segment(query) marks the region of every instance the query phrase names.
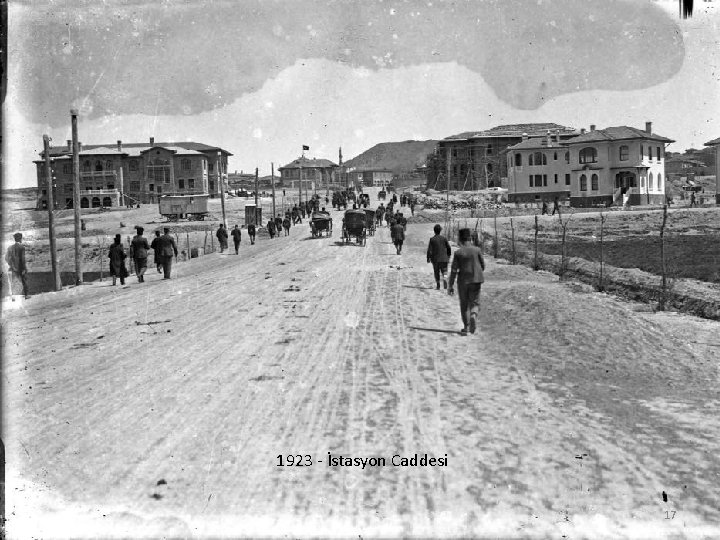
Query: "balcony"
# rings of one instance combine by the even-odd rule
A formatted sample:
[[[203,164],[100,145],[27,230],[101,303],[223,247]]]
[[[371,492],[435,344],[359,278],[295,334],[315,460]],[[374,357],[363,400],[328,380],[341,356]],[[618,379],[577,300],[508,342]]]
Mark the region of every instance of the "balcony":
[[[110,178],[115,179],[117,175],[115,171],[84,171],[79,174],[81,179],[87,178],[94,179],[99,179]]]

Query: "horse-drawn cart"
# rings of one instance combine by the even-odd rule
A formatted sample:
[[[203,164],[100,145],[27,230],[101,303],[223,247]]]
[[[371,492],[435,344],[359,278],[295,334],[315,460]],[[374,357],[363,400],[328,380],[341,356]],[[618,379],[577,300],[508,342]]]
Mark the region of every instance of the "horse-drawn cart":
[[[316,211],[311,215],[310,225],[312,237],[321,237],[324,231],[326,236],[332,236],[332,219],[328,212]]]
[[[366,218],[366,228],[368,236],[374,236],[376,228],[376,210],[366,208],[364,210]]]
[[[346,210],[343,220],[343,240],[346,244],[350,242],[352,238],[355,238],[358,244],[365,245],[367,236],[366,215],[365,210]]]
[[[190,220],[203,220],[208,214],[208,194],[193,194],[191,195],[164,195],[159,198],[159,213],[170,221],[176,221],[183,218]]]

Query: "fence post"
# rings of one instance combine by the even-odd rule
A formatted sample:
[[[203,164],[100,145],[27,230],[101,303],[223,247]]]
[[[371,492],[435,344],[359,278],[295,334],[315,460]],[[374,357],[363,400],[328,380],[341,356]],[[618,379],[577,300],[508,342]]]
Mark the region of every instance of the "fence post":
[[[513,219],[512,217],[510,218],[511,236],[512,260],[512,264],[515,265],[516,263],[516,254],[515,235]]]
[[[560,217],[559,219],[562,230],[562,234],[561,238],[562,246],[561,265],[560,269],[559,274],[560,279],[563,279],[565,273],[566,267],[566,234],[570,219],[572,218],[572,214],[564,221]]]
[[[536,215],[533,217],[535,218],[534,241],[534,269],[536,272],[539,268],[538,261],[538,216]]]
[[[603,278],[604,262],[604,224],[606,219],[606,215],[602,212],[600,212],[600,220],[601,224],[600,231],[600,269],[598,289],[600,291],[604,290]]]
[[[191,257],[191,255],[190,248],[191,250],[190,244],[189,233],[190,232],[186,231],[186,235],[187,257],[188,261]]]
[[[494,258],[498,259],[498,239],[497,218],[497,209],[495,210],[494,221],[494,235],[493,250],[493,254]]]
[[[666,265],[665,254],[664,233],[667,217],[667,205],[663,205],[663,217],[660,229],[660,248],[661,264],[662,286],[661,296],[658,308],[660,310],[664,310],[666,306],[667,294],[667,282]]]

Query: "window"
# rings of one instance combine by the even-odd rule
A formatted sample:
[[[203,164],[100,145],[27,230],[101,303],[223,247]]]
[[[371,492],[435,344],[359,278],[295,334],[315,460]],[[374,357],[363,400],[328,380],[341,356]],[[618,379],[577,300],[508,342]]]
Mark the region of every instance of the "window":
[[[111,190],[115,189],[114,184],[108,184],[107,187],[107,189]]]
[[[184,189],[184,179],[179,179],[178,181],[178,185],[179,189]]]
[[[493,171],[493,167],[491,163],[487,163],[489,164],[486,164],[486,170],[488,174],[491,174]]]
[[[529,165],[533,165],[537,166],[542,165],[547,165],[547,160],[546,155],[540,152],[536,152],[530,155],[529,160]]]
[[[653,182],[653,174],[654,173],[650,172],[648,178],[648,182],[649,190],[653,190],[654,189]]]
[[[522,166],[522,156],[520,153],[516,153],[515,156],[515,166]]]
[[[648,149],[648,158],[651,162],[653,156],[652,147],[649,146]]]
[[[534,175],[529,175],[529,185],[530,187],[534,187],[533,176]]]
[[[83,171],[86,172],[90,171],[90,166],[91,168],[90,162],[89,160],[85,160],[83,163]]]
[[[658,190],[662,190],[663,189],[662,184],[662,175],[659,173],[658,172],[657,178]]]
[[[570,153],[571,152],[567,151],[565,153],[565,161],[568,165],[570,162]]]
[[[191,160],[186,158],[181,160],[181,169],[184,170],[191,170]]]
[[[488,146],[486,151],[486,155],[492,155],[493,153],[492,147],[490,146]]]
[[[214,166],[211,162],[208,166],[208,172],[212,173],[214,168]]]
[[[148,187],[149,191],[154,191],[154,184],[150,183]]]
[[[195,187],[195,183],[194,179],[188,179],[188,188],[190,189],[194,189]]]
[[[453,149],[452,152],[452,156],[453,158],[457,158],[457,149]],[[212,172],[212,168],[213,166],[211,163],[210,165],[210,169]]]
[[[113,162],[111,160],[107,160],[106,163],[106,168],[107,170],[111,170],[113,167]]]
[[[594,192],[599,190],[599,179],[597,174],[593,174],[591,177],[591,188]]]
[[[138,164],[137,160],[134,160],[134,159],[129,162],[129,170],[133,172],[139,171],[138,170]]]
[[[595,148],[591,147],[587,147],[580,150],[579,157],[579,164],[597,163],[597,152]]]
[[[170,176],[171,175],[167,174],[165,175],[164,176],[164,183],[169,184],[170,182]]]
[[[644,146],[642,145],[640,145],[640,160],[643,160],[644,158]]]
[[[457,176],[457,165],[453,165],[453,176]]]
[[[63,165],[62,170],[63,174],[71,174],[72,170],[72,165],[68,163],[64,164]]]
[[[103,171],[103,166],[101,161],[100,160],[96,160],[95,165],[95,171]]]
[[[584,174],[580,176],[580,191],[587,191],[587,181],[586,174],[585,176]]]
[[[543,174],[542,177],[543,184],[542,185],[546,187],[547,185],[547,175],[545,174]]]
[[[558,174],[554,174],[554,183],[557,184],[558,182]]]
[[[214,192],[215,190],[215,184],[214,180],[209,180],[209,190],[210,192]]]
[[[558,157],[558,156],[557,152],[554,152],[554,160],[557,161]]]
[[[661,156],[660,147],[656,147],[656,158],[658,162],[661,161]]]
[[[131,181],[129,185],[130,185],[130,191],[135,192],[139,192],[140,190],[140,182],[138,181]]]
[[[205,171],[207,166],[207,162],[204,160],[202,160],[203,171]]]
[[[158,185],[157,188],[157,193],[161,193],[162,191],[162,186]]]
[[[566,173],[565,176],[565,185],[569,186],[570,184],[571,186],[571,175],[568,173]]]
[[[619,160],[622,161],[627,161],[629,156],[629,148],[627,145],[623,145],[619,147]]]

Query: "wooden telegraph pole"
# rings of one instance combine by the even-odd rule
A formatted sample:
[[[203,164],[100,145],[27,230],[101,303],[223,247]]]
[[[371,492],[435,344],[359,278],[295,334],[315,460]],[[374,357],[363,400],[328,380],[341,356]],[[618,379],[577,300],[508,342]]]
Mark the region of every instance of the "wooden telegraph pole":
[[[77,118],[78,112],[75,108],[71,110],[72,146],[73,181],[73,198],[74,220],[75,244],[75,282],[77,286],[83,284],[82,260],[82,245],[80,195],[80,171],[79,154],[78,135]]]
[[[51,169],[51,164],[49,144],[49,135],[43,135],[43,139],[45,163],[47,185],[48,201],[47,199],[49,218],[49,236],[50,248],[51,264],[54,286],[54,291],[60,291],[62,287],[60,276],[57,265],[57,259],[56,244],[54,226],[54,205],[53,182],[53,177]]]
[[[259,181],[259,172],[257,167],[255,173],[255,214],[254,221],[257,227],[263,225],[258,222],[258,203]]]
[[[302,203],[302,160],[298,163],[300,164],[299,179],[299,207]]]
[[[225,192],[222,172],[221,169],[221,153],[219,150],[217,153],[217,173],[219,185],[221,193],[221,201],[222,213],[223,225],[227,228],[226,214],[225,205]]]
[[[274,163],[271,163],[271,174],[272,196],[273,217],[273,219],[276,214],[276,206],[275,193],[274,172]]]

